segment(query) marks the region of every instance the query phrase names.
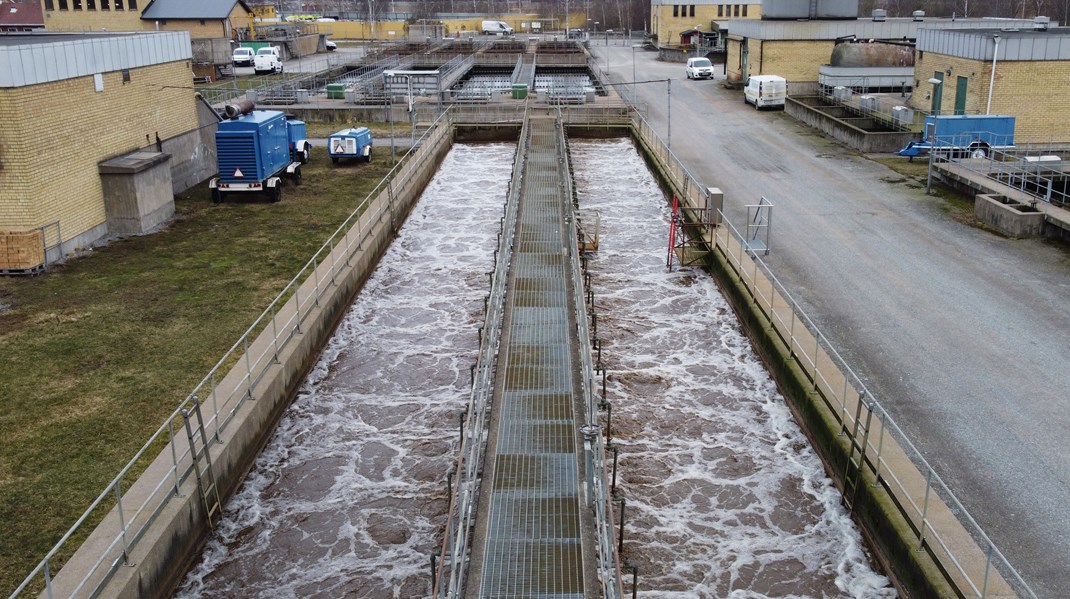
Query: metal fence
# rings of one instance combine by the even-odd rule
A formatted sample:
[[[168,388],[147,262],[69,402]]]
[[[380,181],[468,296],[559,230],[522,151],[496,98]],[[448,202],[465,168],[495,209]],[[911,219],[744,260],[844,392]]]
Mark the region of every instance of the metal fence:
[[[1039,145],[1032,149],[1021,148],[1001,149],[990,147],[970,147],[976,135],[968,134],[959,139],[952,137],[939,137],[930,153],[930,170],[944,164],[948,170],[959,169],[976,174],[1029,196],[1034,204],[1039,201],[1062,207],[1070,206],[1070,176],[1067,171],[1067,165],[1060,154],[1067,152],[1070,148]],[[994,145],[999,145],[998,140],[992,139]]]
[[[43,589],[46,598],[96,596],[118,568],[127,563],[131,552],[155,520],[178,495],[180,487],[190,476],[199,475],[196,455],[216,445],[244,402],[255,396],[262,377],[275,366],[278,355],[296,337],[334,279],[360,251],[376,221],[394,217],[389,199],[412,192],[416,172],[428,167],[438,145],[449,142],[452,126],[448,112],[431,126],[401,162],[394,167],[339,226],[175,410],[153,434],[11,595],[12,598],[38,595]],[[116,534],[92,542],[96,560],[86,571],[66,576],[60,589],[55,585],[55,574],[90,534],[99,521]],[[203,427],[206,447],[189,442],[182,430],[190,424]],[[142,474],[152,479],[138,481],[139,493],[127,493]],[[146,470],[146,461],[157,460]]]

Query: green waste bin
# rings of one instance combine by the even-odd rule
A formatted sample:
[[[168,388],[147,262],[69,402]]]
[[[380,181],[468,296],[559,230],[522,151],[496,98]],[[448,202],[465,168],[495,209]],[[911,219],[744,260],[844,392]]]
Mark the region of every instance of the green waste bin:
[[[345,99],[345,84],[337,83],[333,84],[327,84],[327,99]]]
[[[512,99],[526,99],[528,94],[528,84],[512,84]]]

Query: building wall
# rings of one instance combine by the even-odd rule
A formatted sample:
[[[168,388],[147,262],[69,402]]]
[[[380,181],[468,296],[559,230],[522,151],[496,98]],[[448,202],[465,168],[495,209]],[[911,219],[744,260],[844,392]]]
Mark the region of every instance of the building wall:
[[[995,82],[992,97],[990,113],[1016,116],[1015,138],[1017,143],[1070,142],[1070,96],[1065,85],[1050,85],[1045,82],[1065,82],[1070,80],[1070,61],[997,61]],[[966,110],[967,114],[983,114],[986,110],[992,63],[927,52],[917,55],[915,74],[917,85],[910,101],[911,108],[930,111],[932,101],[925,96],[932,93],[934,86],[927,81],[938,71],[943,72],[945,81],[940,109],[943,114],[954,114],[957,76],[968,76]],[[952,75],[945,74],[949,68]]]
[[[192,76],[188,60],[130,69],[130,82],[123,84],[121,71],[103,73],[104,90],[96,92],[93,76],[14,88],[0,88],[0,192],[0,230],[26,230],[59,220],[63,238],[69,240],[105,224],[105,211],[98,165],[103,160],[156,144],[156,137],[168,139],[198,128],[196,101],[189,89],[175,82],[189,82]],[[48,98],[47,110],[42,109],[41,98]]]
[[[127,10],[129,0],[123,0],[121,5],[125,10],[118,10],[115,0],[109,0],[106,10],[101,0],[94,0],[93,9],[89,9],[86,0],[80,2],[81,9],[75,9],[74,0],[42,0],[45,17],[45,30],[54,32],[77,31],[138,31],[146,29],[140,18],[142,3],[147,4],[147,0],[141,0],[135,5],[140,8]]]
[[[774,41],[749,38],[744,41],[735,37],[730,37],[727,46],[727,76],[730,81],[743,81],[743,70],[741,66],[741,55],[745,42],[747,51],[746,75],[772,74],[781,76],[790,82],[817,82],[819,65],[828,64],[834,44],[833,40],[782,40]]]
[[[189,31],[191,39],[210,38],[230,38],[229,31],[233,31],[226,20],[207,20],[176,19],[159,21],[159,30],[174,31]],[[156,21],[143,21],[142,29],[155,29],[157,25]]]
[[[651,4],[651,30],[657,37],[658,44],[680,44],[680,33],[692,29],[698,29],[702,31],[712,31],[713,21],[737,19],[761,19],[761,4],[754,4],[725,2],[712,4]]]

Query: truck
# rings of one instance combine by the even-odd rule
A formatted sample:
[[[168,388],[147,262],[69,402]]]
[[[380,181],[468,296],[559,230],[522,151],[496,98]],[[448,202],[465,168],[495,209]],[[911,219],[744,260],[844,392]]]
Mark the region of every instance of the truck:
[[[270,73],[283,73],[283,66],[280,51],[278,47],[270,46],[259,48],[253,58],[254,74],[259,75]]]
[[[301,165],[309,159],[310,145],[305,136],[306,128],[304,122],[288,119],[282,111],[255,110],[251,101],[225,106],[226,119],[219,123],[215,136],[219,175],[209,182],[213,203],[221,203],[227,193],[264,192],[272,202],[280,202],[282,193],[282,177],[287,176],[296,185],[301,185]]]
[[[328,152],[332,162],[337,164],[342,159],[350,158],[362,159],[366,162],[370,162],[373,142],[371,131],[366,127],[343,129],[328,136]]]
[[[914,157],[931,151],[941,156],[953,158],[986,158],[991,156],[993,151],[1014,148],[1015,117],[1004,115],[930,115],[925,117],[923,139],[919,141],[911,141],[896,154],[901,156]]]
[[[515,32],[513,28],[503,21],[497,20],[483,20],[481,24],[481,32],[486,35],[511,35]]]

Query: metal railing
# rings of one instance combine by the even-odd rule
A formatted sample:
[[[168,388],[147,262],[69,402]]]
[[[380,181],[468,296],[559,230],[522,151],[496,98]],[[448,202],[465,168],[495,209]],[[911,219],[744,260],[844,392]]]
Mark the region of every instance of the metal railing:
[[[862,452],[861,462],[874,481],[888,492],[902,515],[914,530],[918,550],[925,550],[939,563],[947,581],[967,597],[985,598],[997,582],[997,569],[1008,586],[1021,596],[1035,599],[1035,594],[989,538],[942,479],[779,280],[742,235],[722,214],[723,227],[717,229],[715,247],[729,263],[757,306],[772,325],[772,329],[788,349],[792,358],[811,381],[813,390],[836,418],[843,434],[858,433],[852,442],[858,444]],[[952,514],[951,518],[931,518],[937,510]]]
[[[1063,207],[1070,206],[1070,176],[1060,155],[1052,154],[1056,151],[1064,152],[1068,149],[1040,146],[1032,151],[1019,148],[1003,149],[985,144],[982,148],[973,141],[978,137],[972,133],[957,137],[938,137],[930,154],[931,168],[941,164],[954,164],[959,168],[978,175],[1028,195],[1033,203],[1042,202]],[[995,146],[1012,144],[1014,140],[1009,137],[1004,140],[988,134],[988,138]]]
[[[181,436],[185,415],[200,407],[208,414],[203,423],[212,446],[220,444],[220,436],[247,399],[254,397],[260,380],[277,364],[277,358],[298,333],[336,277],[360,251],[375,223],[385,218],[394,219],[393,198],[410,192],[418,177],[411,176],[434,160],[436,146],[449,142],[452,123],[447,112],[424,133],[420,140],[347,217],[171,414],[16,589],[10,597],[37,596],[42,589],[47,597],[95,596],[122,564],[127,563],[130,553],[168,503],[179,495],[179,489],[196,467],[188,441]],[[55,589],[55,574],[99,522],[109,524],[115,535],[92,544],[99,549],[94,563],[76,580],[65,579],[63,589]],[[156,478],[136,482],[141,491],[135,499],[124,495],[142,473]],[[155,462],[146,469],[144,462],[151,459],[159,451]]]
[[[494,383],[496,359],[500,348],[506,308],[506,291],[513,247],[523,175],[524,156],[523,149],[529,134],[528,120],[524,118],[517,148],[495,256],[494,270],[488,273],[491,278],[484,325],[480,330],[480,346],[477,363],[473,369],[472,388],[456,469],[456,488],[450,499],[446,527],[433,597],[460,597],[467,580],[469,539],[475,522],[480,480],[488,427],[488,413],[491,407]]]

